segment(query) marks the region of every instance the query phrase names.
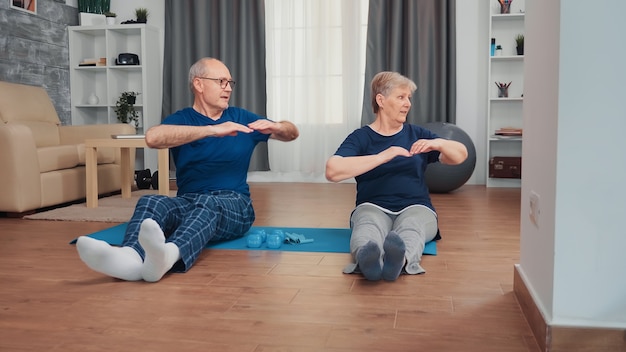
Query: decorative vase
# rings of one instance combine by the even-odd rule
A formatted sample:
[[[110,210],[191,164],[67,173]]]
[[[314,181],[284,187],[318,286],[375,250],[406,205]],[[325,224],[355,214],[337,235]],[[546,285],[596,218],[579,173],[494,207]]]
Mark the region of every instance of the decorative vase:
[[[103,14],[99,14],[80,12],[79,15],[79,25],[84,26],[100,25],[104,25],[106,22],[106,18]]]
[[[524,55],[524,46],[522,45],[516,47],[517,55]]]
[[[99,103],[99,99],[97,95],[96,94],[92,92],[89,96],[87,100],[87,103],[90,105],[95,105]]]

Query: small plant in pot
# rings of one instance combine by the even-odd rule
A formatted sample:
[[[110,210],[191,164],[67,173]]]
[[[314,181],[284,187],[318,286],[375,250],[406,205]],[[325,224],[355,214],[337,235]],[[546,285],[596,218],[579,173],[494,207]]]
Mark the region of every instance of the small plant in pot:
[[[115,24],[115,20],[117,16],[116,13],[112,12],[105,12],[104,14],[106,18],[107,24],[111,25]]]
[[[135,11],[136,19],[137,23],[147,23],[149,12],[147,8],[136,8]]]
[[[517,54],[520,55],[524,55],[524,35],[522,34],[518,34],[515,38]]]
[[[136,98],[140,93],[129,91],[127,92],[122,92],[116,103],[115,108],[115,113],[117,114],[117,118],[119,122],[131,124],[137,128],[139,124],[139,115],[137,111],[134,106],[136,102]]]

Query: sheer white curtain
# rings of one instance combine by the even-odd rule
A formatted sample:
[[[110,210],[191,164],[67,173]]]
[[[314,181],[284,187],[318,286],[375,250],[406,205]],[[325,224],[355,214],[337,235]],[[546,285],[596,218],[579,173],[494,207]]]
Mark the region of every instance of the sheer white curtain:
[[[249,181],[304,182],[326,182],[324,175],[325,163],[348,134],[360,126],[365,65],[365,52],[368,11],[368,2],[360,0],[265,0],[266,22],[267,113],[271,120],[287,120],[297,124],[301,135],[296,141],[285,143],[271,140],[268,144],[270,172],[250,172]]]

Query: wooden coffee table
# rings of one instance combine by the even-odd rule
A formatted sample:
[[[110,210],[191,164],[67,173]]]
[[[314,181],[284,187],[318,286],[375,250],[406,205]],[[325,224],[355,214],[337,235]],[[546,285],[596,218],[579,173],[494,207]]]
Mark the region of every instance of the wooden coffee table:
[[[148,148],[144,138],[133,138],[123,139],[105,138],[103,139],[89,139],[85,141],[86,192],[86,206],[89,208],[94,208],[98,206],[98,193],[97,148],[119,148],[121,153],[121,188],[122,198],[131,198],[131,187],[134,180],[134,165],[131,165],[130,153],[133,148]],[[158,174],[159,194],[164,195],[169,195],[169,149],[158,149]]]

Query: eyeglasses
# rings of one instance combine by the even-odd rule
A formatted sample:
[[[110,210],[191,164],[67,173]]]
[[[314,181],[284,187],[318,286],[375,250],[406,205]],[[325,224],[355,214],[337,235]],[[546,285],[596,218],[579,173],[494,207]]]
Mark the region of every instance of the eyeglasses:
[[[234,87],[236,84],[237,83],[233,80],[229,80],[225,78],[218,78],[200,77],[195,77],[201,79],[206,79],[210,80],[217,81],[222,89],[225,89],[228,83],[229,85],[230,83],[231,88],[235,88]]]

